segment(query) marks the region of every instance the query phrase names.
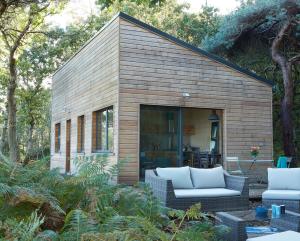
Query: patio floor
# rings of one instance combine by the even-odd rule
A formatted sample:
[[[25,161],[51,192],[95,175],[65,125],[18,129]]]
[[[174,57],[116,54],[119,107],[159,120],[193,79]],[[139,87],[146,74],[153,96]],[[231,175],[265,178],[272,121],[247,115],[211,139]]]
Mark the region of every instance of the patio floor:
[[[256,184],[253,183],[249,184],[249,198],[252,199],[261,199],[262,195],[262,194],[267,188],[267,184]]]

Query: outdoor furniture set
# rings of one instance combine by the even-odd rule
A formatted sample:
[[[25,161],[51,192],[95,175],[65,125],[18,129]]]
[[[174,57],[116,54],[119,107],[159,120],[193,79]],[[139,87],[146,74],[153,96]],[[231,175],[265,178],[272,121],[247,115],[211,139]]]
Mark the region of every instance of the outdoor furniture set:
[[[279,218],[272,218],[269,213],[267,218],[264,221],[257,219],[255,209],[249,209],[249,195],[248,178],[246,177],[229,175],[222,167],[207,169],[202,169],[186,167],[178,168],[157,168],[154,170],[146,170],[145,182],[151,187],[155,196],[166,206],[172,208],[185,210],[195,203],[201,203],[202,211],[214,211],[221,222],[232,230],[225,236],[225,240],[236,241],[247,239],[246,226],[268,226],[277,228],[278,233],[289,230],[300,232],[300,168],[288,168],[282,169],[268,168],[268,189],[262,195],[262,202],[265,207],[270,208],[272,204],[281,205],[285,205],[287,212]],[[249,240],[255,240],[248,236]]]
[[[187,209],[192,205],[200,202],[203,211],[218,211],[231,210],[248,209],[249,201],[249,194],[247,178],[243,177],[235,176],[230,175],[220,167],[209,169],[202,169],[186,167],[182,167],[178,168],[156,168],[156,170],[146,170],[145,178],[145,182],[149,184],[152,189],[154,194],[165,206],[177,209]]]

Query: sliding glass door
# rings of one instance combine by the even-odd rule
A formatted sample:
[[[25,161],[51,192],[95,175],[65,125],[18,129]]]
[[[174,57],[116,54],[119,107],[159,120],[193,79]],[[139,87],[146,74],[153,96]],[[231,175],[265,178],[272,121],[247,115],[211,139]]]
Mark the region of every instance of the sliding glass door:
[[[154,169],[157,167],[173,167],[185,165],[196,167],[211,166],[216,163],[220,163],[221,158],[220,147],[220,118],[214,110],[212,115],[212,109],[189,108],[160,106],[151,106],[141,105],[140,112],[140,177],[143,181],[146,169]]]
[[[140,176],[143,180],[146,169],[152,169],[158,167],[172,167],[179,166],[180,148],[180,136],[181,132],[180,109],[175,107],[147,106],[142,105],[140,111]]]

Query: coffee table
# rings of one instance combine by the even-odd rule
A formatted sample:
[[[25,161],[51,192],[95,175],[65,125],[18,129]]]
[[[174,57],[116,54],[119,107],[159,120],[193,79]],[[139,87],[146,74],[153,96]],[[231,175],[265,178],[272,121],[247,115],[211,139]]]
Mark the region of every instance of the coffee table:
[[[246,227],[264,226],[268,226],[272,227],[277,228],[279,232],[290,230],[298,232],[300,231],[300,214],[292,212],[287,210],[286,213],[279,218],[271,218],[271,211],[269,210],[268,214],[268,218],[261,220],[257,219],[255,215],[255,209],[251,209],[249,210],[237,211],[221,212],[217,212],[216,215],[218,224],[222,224],[229,227],[230,231],[224,236],[224,239],[230,241],[244,241],[248,238],[252,238],[254,237],[266,235],[267,234],[252,234],[247,235],[246,231]]]

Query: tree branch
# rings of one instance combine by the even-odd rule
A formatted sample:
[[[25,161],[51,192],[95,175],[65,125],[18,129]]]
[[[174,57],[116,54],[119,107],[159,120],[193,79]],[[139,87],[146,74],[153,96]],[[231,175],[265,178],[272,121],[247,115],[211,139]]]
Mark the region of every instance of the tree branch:
[[[29,29],[31,24],[32,24],[33,18],[32,20],[32,15],[29,13],[30,14],[27,22],[25,26],[18,36],[17,37],[15,41],[13,47],[12,45],[11,52],[13,52],[14,53],[17,49],[19,46],[21,42],[21,41],[26,34]]]
[[[300,54],[299,54],[295,56],[294,56],[288,60],[289,62],[289,63],[293,64],[300,61]]]
[[[275,62],[281,66],[283,66],[286,62],[287,61],[285,57],[280,52],[280,47],[283,41],[285,35],[291,30],[292,25],[293,24],[289,21],[285,23],[275,38],[272,43],[271,50],[272,57]]]
[[[47,36],[50,34],[48,32],[40,31],[28,31],[25,33],[30,34],[43,34]],[[9,29],[6,30],[14,31],[20,33],[22,33],[23,30],[21,30],[9,28]]]
[[[7,8],[7,4],[6,1],[0,0],[0,17],[3,15]]]
[[[6,46],[7,46],[8,49],[11,49],[11,47],[7,38],[7,37],[6,33],[2,30],[1,31],[2,35]]]

